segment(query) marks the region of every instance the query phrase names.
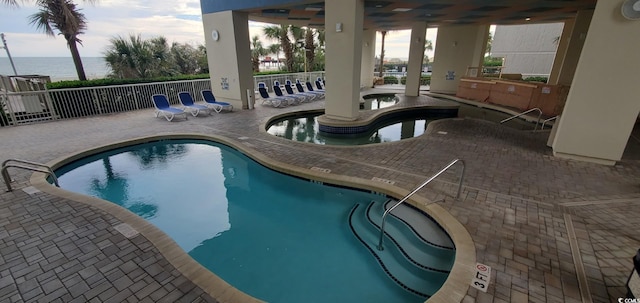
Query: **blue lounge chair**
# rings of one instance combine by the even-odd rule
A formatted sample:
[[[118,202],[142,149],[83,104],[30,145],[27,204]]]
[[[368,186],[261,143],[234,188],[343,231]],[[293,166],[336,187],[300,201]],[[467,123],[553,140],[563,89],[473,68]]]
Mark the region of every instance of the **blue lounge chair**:
[[[313,86],[310,82],[306,82],[305,84],[306,84],[308,92],[314,93],[322,93],[323,97],[325,93],[324,90],[315,90]]]
[[[323,78],[318,77],[315,82],[317,89],[320,90],[324,91],[325,89],[325,84],[323,80],[321,79]]]
[[[277,97],[284,98],[287,100],[289,105],[296,105],[301,103],[301,102],[305,101],[306,97],[302,95],[295,94],[291,95],[285,95],[282,91],[280,87],[280,83],[278,81],[274,81],[274,83],[273,90]]]
[[[303,87],[302,83],[298,80],[296,80],[296,87],[299,92],[305,92],[305,90]],[[324,98],[324,93],[320,92],[311,91],[307,93],[309,93],[316,94],[318,99],[320,98]]]
[[[233,111],[233,107],[234,106],[229,103],[225,102],[217,101],[211,90],[203,90],[202,89],[201,94],[206,105],[210,107],[212,109],[217,113],[221,112],[224,109],[231,111]]]
[[[169,102],[167,98],[164,94],[156,94],[152,96],[152,99],[155,109],[156,107],[155,114],[157,118],[161,113],[167,121],[172,121],[176,115],[183,115],[186,120],[187,116],[185,111],[179,108],[171,107]]]
[[[198,115],[201,111],[207,111],[209,115],[210,113],[211,115],[211,111],[207,106],[196,104],[195,104],[191,95],[189,92],[180,92],[179,94],[178,92],[178,97],[181,104],[183,105],[184,109],[188,110],[194,117]]]
[[[291,94],[297,95],[301,95],[305,97],[303,101],[312,101],[318,98],[316,94],[311,94],[306,92],[302,93],[295,93],[292,87],[292,83],[290,80],[286,80],[285,85],[285,90],[288,94],[293,95]]]
[[[269,105],[275,107],[284,107],[288,105],[289,103],[287,99],[278,97],[271,97],[266,89],[266,85],[262,82],[258,83],[258,89],[261,96],[263,100],[262,103],[264,105]]]

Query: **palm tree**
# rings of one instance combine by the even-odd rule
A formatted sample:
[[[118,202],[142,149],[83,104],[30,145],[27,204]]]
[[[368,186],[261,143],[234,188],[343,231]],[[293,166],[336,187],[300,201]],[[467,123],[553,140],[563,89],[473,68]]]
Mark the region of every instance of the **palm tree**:
[[[75,65],[79,80],[86,80],[84,69],[77,47],[78,43],[82,45],[82,41],[77,36],[83,34],[87,27],[85,15],[81,13],[79,8],[70,0],[39,0],[35,3],[41,8],[39,12],[29,16],[30,24],[34,25],[48,36],[55,36],[54,29],[58,30],[60,35],[64,36],[71,53]],[[12,0],[2,0],[5,1],[14,1]]]
[[[385,39],[387,32],[388,31],[385,30],[381,31],[382,36],[381,49],[380,59],[379,70],[379,77],[381,78],[383,77],[383,73],[385,46]]]
[[[314,33],[313,29],[309,28],[308,27],[305,31],[305,38],[304,49],[307,63],[310,67],[314,66],[315,52],[316,47],[314,43]]]
[[[18,5],[17,1],[13,0],[2,0],[2,4],[3,3],[8,6],[13,7],[17,7]]]
[[[251,46],[251,58],[253,70],[255,72],[259,72],[260,66],[260,57],[267,55],[270,51],[268,49],[263,47],[262,43],[259,39],[259,35],[256,35],[252,37]]]
[[[282,50],[282,48],[280,44],[279,43],[276,43],[272,44],[268,47],[267,47],[269,54],[274,54],[276,55],[277,65],[279,68],[280,64],[280,60],[279,55]]]
[[[171,53],[164,37],[158,37],[147,40],[143,40],[140,35],[130,35],[128,40],[120,36],[110,39],[111,44],[105,53],[105,59],[112,72],[112,76],[119,78],[149,78],[158,76],[171,75],[171,67],[167,65],[170,60]]]
[[[285,66],[288,71],[293,71],[294,67],[294,54],[296,46],[292,41],[290,37],[291,35],[293,37],[293,41],[297,41],[302,38],[303,30],[299,27],[288,25],[281,25],[277,26],[268,26],[263,29],[264,34],[269,38],[279,40],[283,52],[285,56]]]

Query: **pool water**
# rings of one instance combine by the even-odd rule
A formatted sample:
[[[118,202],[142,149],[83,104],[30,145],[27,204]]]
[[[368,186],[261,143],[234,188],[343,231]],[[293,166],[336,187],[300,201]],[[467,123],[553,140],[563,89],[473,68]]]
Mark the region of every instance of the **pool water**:
[[[396,104],[399,100],[395,94],[375,94],[371,95],[364,96],[362,102],[360,102],[359,108],[362,110],[373,110],[380,109],[392,106]]]
[[[419,113],[392,120],[388,120],[377,124],[369,131],[364,133],[352,135],[342,135],[328,134],[320,132],[317,118],[324,113],[316,113],[297,115],[277,120],[270,124],[267,129],[267,132],[272,135],[300,142],[304,142],[325,145],[360,145],[373,144],[385,142],[392,142],[416,137],[422,135],[425,131],[429,122],[442,118],[442,116],[435,116]]]
[[[421,302],[425,299],[404,290],[386,275],[374,258],[352,234],[347,223],[350,211],[356,203],[383,202],[385,197],[366,192],[322,185],[269,170],[232,148],[207,141],[172,140],[146,143],[118,149],[88,157],[65,166],[56,171],[61,187],[70,191],[98,197],[120,205],[148,220],[172,238],[198,262],[238,289],[260,299],[273,302]]]

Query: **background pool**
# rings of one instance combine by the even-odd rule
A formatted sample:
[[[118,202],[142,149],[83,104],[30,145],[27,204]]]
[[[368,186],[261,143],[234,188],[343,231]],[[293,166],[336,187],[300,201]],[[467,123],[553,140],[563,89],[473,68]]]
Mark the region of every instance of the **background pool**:
[[[277,173],[258,164],[232,148],[204,141],[176,141],[172,140],[142,144],[97,155],[72,163],[56,171],[62,189],[99,197],[118,204],[145,218],[169,235],[198,262],[237,288],[255,297],[271,302],[421,302],[426,300],[406,291],[386,276],[374,258],[351,233],[347,223],[350,210],[357,202],[384,201],[384,197],[364,192],[320,185],[309,181]]]

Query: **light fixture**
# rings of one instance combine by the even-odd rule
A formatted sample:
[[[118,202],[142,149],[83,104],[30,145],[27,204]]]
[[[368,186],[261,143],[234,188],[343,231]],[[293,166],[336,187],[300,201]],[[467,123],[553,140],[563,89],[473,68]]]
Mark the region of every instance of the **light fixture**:
[[[343,24],[340,22],[338,23],[336,23],[336,32],[342,32],[343,28]]]
[[[411,8],[396,8],[391,11],[396,12],[405,12],[410,11],[413,9]]]
[[[525,19],[526,21],[530,21],[532,19],[530,17],[526,17]]]
[[[219,39],[219,33],[218,31],[214,29],[211,34],[212,38],[214,41],[218,41]]]

